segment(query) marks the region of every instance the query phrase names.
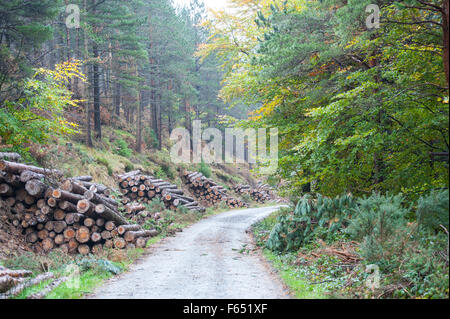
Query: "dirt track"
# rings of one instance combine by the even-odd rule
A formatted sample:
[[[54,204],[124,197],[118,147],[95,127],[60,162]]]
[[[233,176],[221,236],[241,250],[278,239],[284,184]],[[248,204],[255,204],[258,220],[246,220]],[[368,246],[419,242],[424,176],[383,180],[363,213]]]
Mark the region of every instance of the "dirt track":
[[[94,293],[90,298],[125,298],[154,299],[165,298],[169,299],[202,298],[266,299],[271,298],[289,298],[288,294],[275,274],[271,272],[270,268],[257,252],[252,251],[248,254],[240,252],[244,247],[252,249],[251,238],[246,232],[251,225],[275,211],[276,207],[231,211],[206,219],[186,229],[175,237],[168,238],[151,248],[151,254],[136,265],[127,273],[112,279]]]

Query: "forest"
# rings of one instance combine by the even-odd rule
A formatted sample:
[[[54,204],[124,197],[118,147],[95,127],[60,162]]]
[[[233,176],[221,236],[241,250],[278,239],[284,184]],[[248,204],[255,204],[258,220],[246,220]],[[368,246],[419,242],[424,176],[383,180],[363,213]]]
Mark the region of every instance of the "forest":
[[[69,177],[90,174],[109,187],[119,180],[123,195],[132,190],[129,173],[137,169],[154,171],[152,176],[142,175],[142,179],[157,184],[185,182],[215,208],[223,200],[229,208],[246,206],[248,201],[261,202],[283,198],[289,205],[257,225],[254,230],[257,242],[270,258],[314,282],[332,282],[324,287],[326,297],[365,298],[448,298],[449,178],[449,0],[227,0],[226,9],[209,8],[200,0],[192,0],[183,5],[171,0],[0,0],[0,156],[0,160],[16,153],[28,163],[45,168],[60,169]],[[204,128],[278,129],[278,168],[269,176],[262,174],[266,161],[230,168],[220,164],[178,165],[170,162],[171,132],[180,126],[193,134],[193,121],[201,120]],[[382,275],[382,287],[368,288],[364,286],[368,273],[359,269],[374,264]],[[172,196],[196,210],[203,211],[197,201],[185,199],[179,183]],[[220,190],[217,196],[204,193],[203,183]],[[4,190],[0,199],[7,201],[15,192]],[[0,175],[0,184],[8,183],[7,176]],[[232,192],[234,197],[221,194],[222,190]],[[208,178],[222,179],[220,186]],[[0,167],[16,167],[10,163]]]

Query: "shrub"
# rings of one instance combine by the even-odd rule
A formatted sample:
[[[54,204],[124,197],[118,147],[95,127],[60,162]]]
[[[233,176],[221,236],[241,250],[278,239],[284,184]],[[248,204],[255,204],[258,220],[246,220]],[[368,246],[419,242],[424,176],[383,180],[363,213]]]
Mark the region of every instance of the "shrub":
[[[128,162],[125,163],[125,172],[130,172],[134,170],[135,168],[133,164],[134,163],[132,163],[128,161]]]
[[[167,163],[162,163],[161,166],[161,168],[165,175],[170,179],[174,179],[176,175],[176,172],[174,168]]]
[[[158,198],[153,198],[151,202],[148,205],[147,203],[148,209],[149,211],[154,212],[159,212],[164,210],[165,209],[165,205],[163,201],[162,201]]]
[[[152,148],[156,149],[159,148],[159,142],[156,134],[152,128],[146,127],[145,129],[143,138],[145,143]]]
[[[128,145],[126,141],[122,139],[119,139],[115,141],[115,144],[116,148],[115,153],[119,155],[127,158],[131,157],[132,154],[132,150],[128,148]]]
[[[199,165],[199,169],[198,167],[199,172],[203,174],[206,178],[210,178],[212,173],[211,170],[211,169],[206,163],[202,161]]]
[[[361,198],[357,201],[358,205],[353,210],[353,217],[346,231],[354,240],[361,241],[360,254],[367,262],[377,264],[382,268],[395,266],[394,258],[401,256],[405,243],[405,235],[408,231],[406,218],[410,211],[403,206],[404,197],[401,193],[395,196],[387,194],[388,195],[373,194],[371,197]]]
[[[284,211],[277,219],[277,223],[272,230],[266,245],[272,251],[294,250],[305,244],[309,243],[313,239],[319,235],[322,239],[331,240],[348,224],[348,219],[352,209],[356,204],[352,196],[346,195],[332,199],[320,196],[315,200],[309,195],[305,195],[298,203],[296,207],[292,213]]]
[[[98,164],[102,165],[106,167],[108,172],[108,175],[111,176],[113,175],[113,170],[110,164],[107,159],[100,157],[99,156],[96,160]]]
[[[418,222],[421,228],[431,231],[443,230],[440,225],[444,226],[448,231],[449,227],[449,190],[441,190],[439,191],[432,191],[429,195],[419,198],[417,205],[416,213]]]

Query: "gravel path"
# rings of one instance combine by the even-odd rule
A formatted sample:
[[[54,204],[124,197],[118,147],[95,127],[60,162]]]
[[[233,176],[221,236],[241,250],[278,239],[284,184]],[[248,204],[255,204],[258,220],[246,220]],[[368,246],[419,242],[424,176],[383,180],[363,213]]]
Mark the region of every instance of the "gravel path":
[[[165,299],[220,299],[224,298],[237,299],[250,299],[289,298],[287,291],[273,272],[257,251],[252,249],[251,236],[246,232],[252,224],[274,212],[278,207],[269,207],[226,212],[201,221],[173,237],[167,238],[152,247],[149,255],[142,261],[135,265],[126,273],[112,279],[94,293],[90,298]],[[240,249],[245,248],[250,248],[250,253],[241,253]]]

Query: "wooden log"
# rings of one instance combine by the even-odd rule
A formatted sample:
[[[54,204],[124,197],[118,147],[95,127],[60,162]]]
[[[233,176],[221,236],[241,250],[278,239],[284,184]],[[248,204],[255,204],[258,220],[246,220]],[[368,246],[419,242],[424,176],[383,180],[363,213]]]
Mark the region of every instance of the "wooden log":
[[[54,240],[49,236],[50,237],[45,238],[42,242],[43,251],[48,252],[54,248],[55,246]]]
[[[17,153],[9,152],[0,152],[0,159],[11,161],[13,162],[17,162],[21,160],[21,155]]]
[[[58,234],[62,233],[66,228],[67,226],[68,225],[64,222],[66,221],[54,221],[53,224],[54,226],[53,231]]]
[[[77,242],[76,238],[71,238],[68,242],[67,244],[69,248],[69,252],[71,253],[76,252],[79,245],[78,240]]]
[[[45,175],[41,174],[31,171],[23,171],[20,175],[20,181],[23,183],[25,183],[33,179],[39,180],[43,180],[45,177]]]
[[[86,188],[77,182],[71,179],[67,179],[69,180],[65,180],[60,186],[61,189],[74,194],[83,195],[87,190],[87,188]]]
[[[16,278],[8,276],[2,276],[4,277],[0,277],[0,299],[6,299],[9,297],[6,293],[4,296],[1,294],[9,290],[13,287],[19,284],[24,279],[20,278]]]
[[[25,204],[29,206],[33,205],[34,203],[35,205],[36,199],[34,196],[29,195],[27,195],[24,200]],[[37,209],[37,206],[36,207]]]
[[[64,220],[66,216],[66,212],[64,210],[60,209],[56,209],[53,214],[54,219],[58,221],[60,221]]]
[[[84,226],[89,227],[87,228],[91,228],[94,224],[95,226],[95,220],[91,218],[85,218],[84,221]]]
[[[120,237],[117,237],[113,240],[114,248],[119,249],[123,249],[125,248],[127,243],[124,239]]]
[[[76,232],[72,227],[68,227],[64,230],[63,235],[66,240],[69,240],[75,238],[76,234]]]
[[[130,231],[137,231],[141,230],[141,226],[136,224],[132,225],[121,225],[117,228],[119,236],[125,234],[125,232]]]
[[[41,230],[37,233],[38,238],[41,240],[41,241],[47,238],[49,234],[49,231],[47,229],[43,229]]]
[[[76,205],[68,201],[63,201],[65,200],[58,202],[58,207],[63,210],[67,212],[76,212],[77,210],[77,209]]]
[[[33,196],[38,197],[43,195],[47,187],[44,183],[39,180],[33,179],[34,180],[30,180],[25,184],[25,188],[29,195]]]
[[[88,190],[84,193],[84,197],[88,200],[95,204],[102,204],[106,206],[107,206],[113,210],[117,209],[118,204],[116,201],[109,198],[105,197],[93,192]]]
[[[100,241],[101,239],[102,241],[102,237],[101,234],[97,232],[93,232],[91,235],[91,241],[95,243]]]
[[[14,287],[13,287],[4,294],[5,298],[13,298],[19,295],[26,289],[33,286],[40,284],[40,283],[50,279],[54,278],[54,274],[50,272],[46,272],[48,273],[40,274],[34,278],[20,283]],[[0,296],[1,299],[3,297],[1,296]]]
[[[107,221],[105,224],[105,229],[109,231],[111,231],[116,228],[116,226],[113,221]]]
[[[32,275],[32,271],[26,270],[18,270],[2,269],[0,267],[0,277],[7,276],[9,276],[15,278],[19,278],[28,277]]]
[[[47,203],[49,207],[55,208],[57,206],[58,202],[58,200],[52,197],[51,197],[47,199]]]
[[[89,228],[85,227],[86,226],[81,226],[76,232],[76,238],[78,242],[83,244],[88,242],[90,239],[90,232]]]
[[[106,221],[105,220],[104,218],[97,218],[96,220],[96,224],[98,227],[102,227],[104,226]]]
[[[54,243],[57,245],[61,245],[63,244],[65,240],[64,235],[60,234],[58,234],[54,239]]]
[[[145,248],[147,244],[148,240],[149,239],[145,237],[141,237],[136,239],[136,243],[135,244],[137,248]]]
[[[107,240],[112,238],[111,233],[110,231],[104,230],[106,231],[102,231],[101,234],[102,239]]]
[[[100,204],[95,206],[95,212],[101,216],[103,218],[107,220],[112,221],[117,225],[128,225],[129,223],[123,216],[119,215],[119,213],[112,210],[108,207],[102,204]]]
[[[51,170],[33,166],[11,162],[3,160],[0,160],[0,170],[11,173],[16,174],[20,174],[24,171],[26,170],[45,175],[50,175],[63,176],[62,172],[58,170]]]
[[[3,183],[4,184],[0,184],[0,195],[5,196],[10,196],[14,194],[13,189],[9,184]]]
[[[88,182],[80,181],[81,185],[83,185],[85,188],[90,189],[92,186],[94,190],[95,188],[95,193],[107,195],[108,194],[104,193],[109,191],[109,188],[105,186],[105,185]]]
[[[124,239],[128,242],[135,242],[137,238],[144,237],[153,237],[157,235],[159,233],[155,230],[144,230],[140,231],[127,231],[124,235]]]
[[[104,244],[104,248],[110,249],[113,248],[114,244],[113,240],[107,239],[109,240],[106,240]]]
[[[95,211],[95,206],[88,200],[87,199],[83,199],[77,202],[77,212],[81,214],[91,215],[90,214]]]
[[[36,232],[32,231],[34,232],[29,233],[26,237],[26,241],[29,243],[35,243],[37,242],[39,238]]]
[[[62,200],[68,201],[74,204],[77,204],[79,201],[84,199],[83,196],[65,191],[61,189],[56,189],[52,191],[52,196],[57,199]]]
[[[44,298],[51,292],[69,279],[68,277],[62,277],[53,281],[43,289],[27,297],[27,299],[42,299]]]
[[[88,245],[84,244],[78,246],[78,252],[82,255],[88,255],[90,252],[90,247]]]

